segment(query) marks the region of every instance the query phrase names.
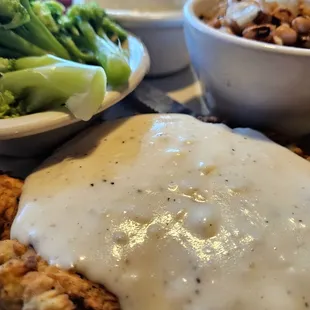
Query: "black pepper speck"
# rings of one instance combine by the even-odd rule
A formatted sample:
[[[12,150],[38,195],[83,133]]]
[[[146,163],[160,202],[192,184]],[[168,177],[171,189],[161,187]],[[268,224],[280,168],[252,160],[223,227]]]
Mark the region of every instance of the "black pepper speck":
[[[113,185],[116,183],[112,182],[109,184]]]
[[[91,183],[90,186],[93,187],[94,185],[94,183]]]
[[[196,281],[199,285],[201,283],[201,279],[197,277],[196,280]]]
[[[306,303],[304,304],[307,309],[309,306],[308,302],[304,302]]]

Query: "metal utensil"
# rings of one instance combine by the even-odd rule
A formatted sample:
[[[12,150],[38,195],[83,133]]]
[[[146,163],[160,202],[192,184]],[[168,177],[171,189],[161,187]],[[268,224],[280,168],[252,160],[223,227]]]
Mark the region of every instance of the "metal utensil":
[[[166,93],[144,81],[142,81],[139,85],[134,92],[129,95],[130,102],[136,106],[142,113],[177,113],[190,115],[195,117],[202,121],[207,122],[211,122],[216,123],[220,122],[218,118],[214,116],[206,115],[202,115],[188,108],[184,105],[168,96]]]

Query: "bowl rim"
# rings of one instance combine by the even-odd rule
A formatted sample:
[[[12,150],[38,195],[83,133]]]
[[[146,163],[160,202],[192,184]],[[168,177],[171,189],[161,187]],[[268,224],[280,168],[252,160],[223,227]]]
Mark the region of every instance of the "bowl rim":
[[[282,46],[274,44],[266,43],[261,42],[242,38],[237,36],[225,33],[211,27],[199,19],[197,15],[194,12],[195,7],[199,4],[208,1],[206,0],[188,0],[183,8],[183,12],[184,20],[190,24],[194,28],[203,33],[223,41],[225,41],[230,44],[237,45],[241,47],[280,54],[289,55],[310,57],[310,49],[306,49],[295,47]]]
[[[105,9],[108,15],[117,20],[123,22],[127,24],[131,24],[143,27],[144,26],[150,26],[164,27],[179,26],[183,24],[183,16],[182,7],[177,10],[155,11],[157,12],[151,11],[128,10],[114,9]],[[83,4],[90,0],[71,0],[75,4]]]
[[[183,23],[183,18],[182,9],[178,10],[164,11],[153,12],[133,10],[124,10],[110,9],[106,9],[107,14],[120,22],[123,22],[127,24],[138,24],[142,26],[146,26],[153,25],[158,27],[181,26]]]

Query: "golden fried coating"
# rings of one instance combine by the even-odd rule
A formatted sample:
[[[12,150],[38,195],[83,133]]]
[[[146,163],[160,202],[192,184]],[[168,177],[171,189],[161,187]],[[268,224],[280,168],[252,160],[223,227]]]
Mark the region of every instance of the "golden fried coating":
[[[1,240],[5,239],[9,239],[11,225],[13,221],[17,211],[18,204],[18,200],[21,194],[23,183],[22,181],[17,179],[11,178],[5,175],[0,175],[0,238]]]
[[[82,310],[119,310],[120,306],[115,296],[106,291],[104,287],[93,283],[85,279],[72,271],[65,271],[53,266],[50,266],[36,254],[34,250],[25,246],[14,240],[9,240],[9,231],[17,211],[19,197],[21,193],[23,182],[6,176],[0,176],[0,237],[0,283],[0,310],[71,310],[75,309]]]

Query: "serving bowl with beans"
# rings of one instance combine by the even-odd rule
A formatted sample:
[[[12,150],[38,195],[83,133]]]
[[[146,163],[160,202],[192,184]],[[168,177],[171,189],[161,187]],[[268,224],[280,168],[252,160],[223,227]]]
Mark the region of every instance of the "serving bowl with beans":
[[[191,59],[194,67],[205,91],[208,107],[214,114],[244,126],[269,128],[290,135],[302,135],[310,133],[310,4],[285,0],[278,2],[243,0],[239,1],[233,0],[189,0],[184,7],[185,36]]]

